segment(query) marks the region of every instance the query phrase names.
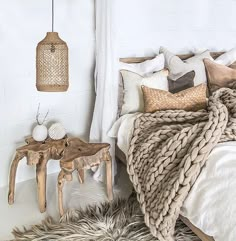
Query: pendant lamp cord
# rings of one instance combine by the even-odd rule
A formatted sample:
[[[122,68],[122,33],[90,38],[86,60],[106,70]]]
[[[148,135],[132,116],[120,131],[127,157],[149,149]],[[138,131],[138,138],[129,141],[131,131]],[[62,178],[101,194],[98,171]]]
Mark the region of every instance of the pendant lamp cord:
[[[52,0],[52,32],[54,32],[54,0]]]

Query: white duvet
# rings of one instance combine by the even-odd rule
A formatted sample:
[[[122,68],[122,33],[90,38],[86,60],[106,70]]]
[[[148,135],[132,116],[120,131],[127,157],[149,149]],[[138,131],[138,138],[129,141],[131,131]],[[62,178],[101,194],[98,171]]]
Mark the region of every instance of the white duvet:
[[[236,241],[236,142],[230,142],[219,144],[215,147],[210,155],[206,164],[190,192],[181,210],[181,214],[186,217],[197,227],[207,234],[214,237],[215,241]],[[127,114],[117,120],[108,134],[110,137],[117,138],[117,146],[126,154],[127,154],[132,133],[133,124],[135,119],[139,113]]]

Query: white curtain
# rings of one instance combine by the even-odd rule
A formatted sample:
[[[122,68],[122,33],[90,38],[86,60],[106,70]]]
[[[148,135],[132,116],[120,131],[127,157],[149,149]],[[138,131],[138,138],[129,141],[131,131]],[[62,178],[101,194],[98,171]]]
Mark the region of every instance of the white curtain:
[[[118,59],[115,52],[115,33],[111,31],[114,29],[112,18],[113,14],[113,5],[111,0],[95,0],[96,12],[96,57],[95,80],[95,85],[96,97],[92,123],[90,133],[90,141],[101,142],[107,142],[111,144],[111,152],[113,163],[113,181],[117,171],[115,157],[115,144],[114,139],[108,138],[107,133],[116,119],[118,106],[117,102],[118,98]],[[103,181],[105,176],[105,171],[104,164],[101,164],[94,174],[94,180]]]

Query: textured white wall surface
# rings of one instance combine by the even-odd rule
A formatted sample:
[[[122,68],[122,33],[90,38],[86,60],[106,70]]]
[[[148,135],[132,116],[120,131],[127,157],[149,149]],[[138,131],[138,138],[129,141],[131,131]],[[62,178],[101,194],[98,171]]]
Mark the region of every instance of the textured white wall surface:
[[[23,141],[25,136],[29,135],[35,122],[35,115],[37,111],[38,103],[41,103],[41,112],[45,114],[49,108],[48,121],[59,121],[64,124],[68,133],[86,138],[88,137],[94,101],[93,73],[94,69],[94,48],[95,44],[94,29],[94,4],[93,0],[55,0],[55,31],[58,31],[62,39],[66,41],[69,47],[70,75],[70,87],[67,93],[49,93],[37,92],[35,85],[35,59],[37,43],[44,38],[47,31],[51,31],[51,0],[45,0],[36,1],[28,0],[10,0],[6,1],[0,0],[0,108],[1,112],[0,119],[0,187],[8,184],[8,176],[11,159],[15,149]],[[26,162],[23,160],[18,169],[17,177],[17,181],[21,181],[35,177],[35,172],[33,167],[26,166]],[[58,171],[58,162],[53,161],[48,166],[48,173]]]
[[[114,34],[116,34],[119,51],[119,57],[144,56],[152,55],[158,52],[160,46],[165,46],[174,52],[183,53],[194,51],[195,48],[199,49],[208,48],[211,50],[222,50],[231,48],[236,46],[236,0],[178,0],[115,0],[115,10],[116,28],[114,28]]]

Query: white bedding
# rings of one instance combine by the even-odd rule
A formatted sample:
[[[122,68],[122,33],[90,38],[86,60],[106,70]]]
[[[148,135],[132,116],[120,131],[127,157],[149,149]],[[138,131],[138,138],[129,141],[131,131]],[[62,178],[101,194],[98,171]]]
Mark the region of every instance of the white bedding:
[[[126,114],[120,117],[113,125],[109,132],[108,131],[108,136],[112,138],[117,138],[117,144],[121,151],[127,155],[128,150],[131,137],[132,137],[132,131],[133,125],[135,118],[141,113],[135,113],[133,114]]]
[[[223,143],[219,144],[215,147],[210,155],[206,164],[190,192],[181,210],[181,214],[186,217],[197,227],[207,234],[214,237],[215,241],[236,241],[236,142],[231,142]],[[108,134],[110,137],[117,138],[117,146],[127,155],[130,140],[132,133],[133,123],[136,117],[139,113],[129,114],[123,116],[117,120],[111,129]]]

